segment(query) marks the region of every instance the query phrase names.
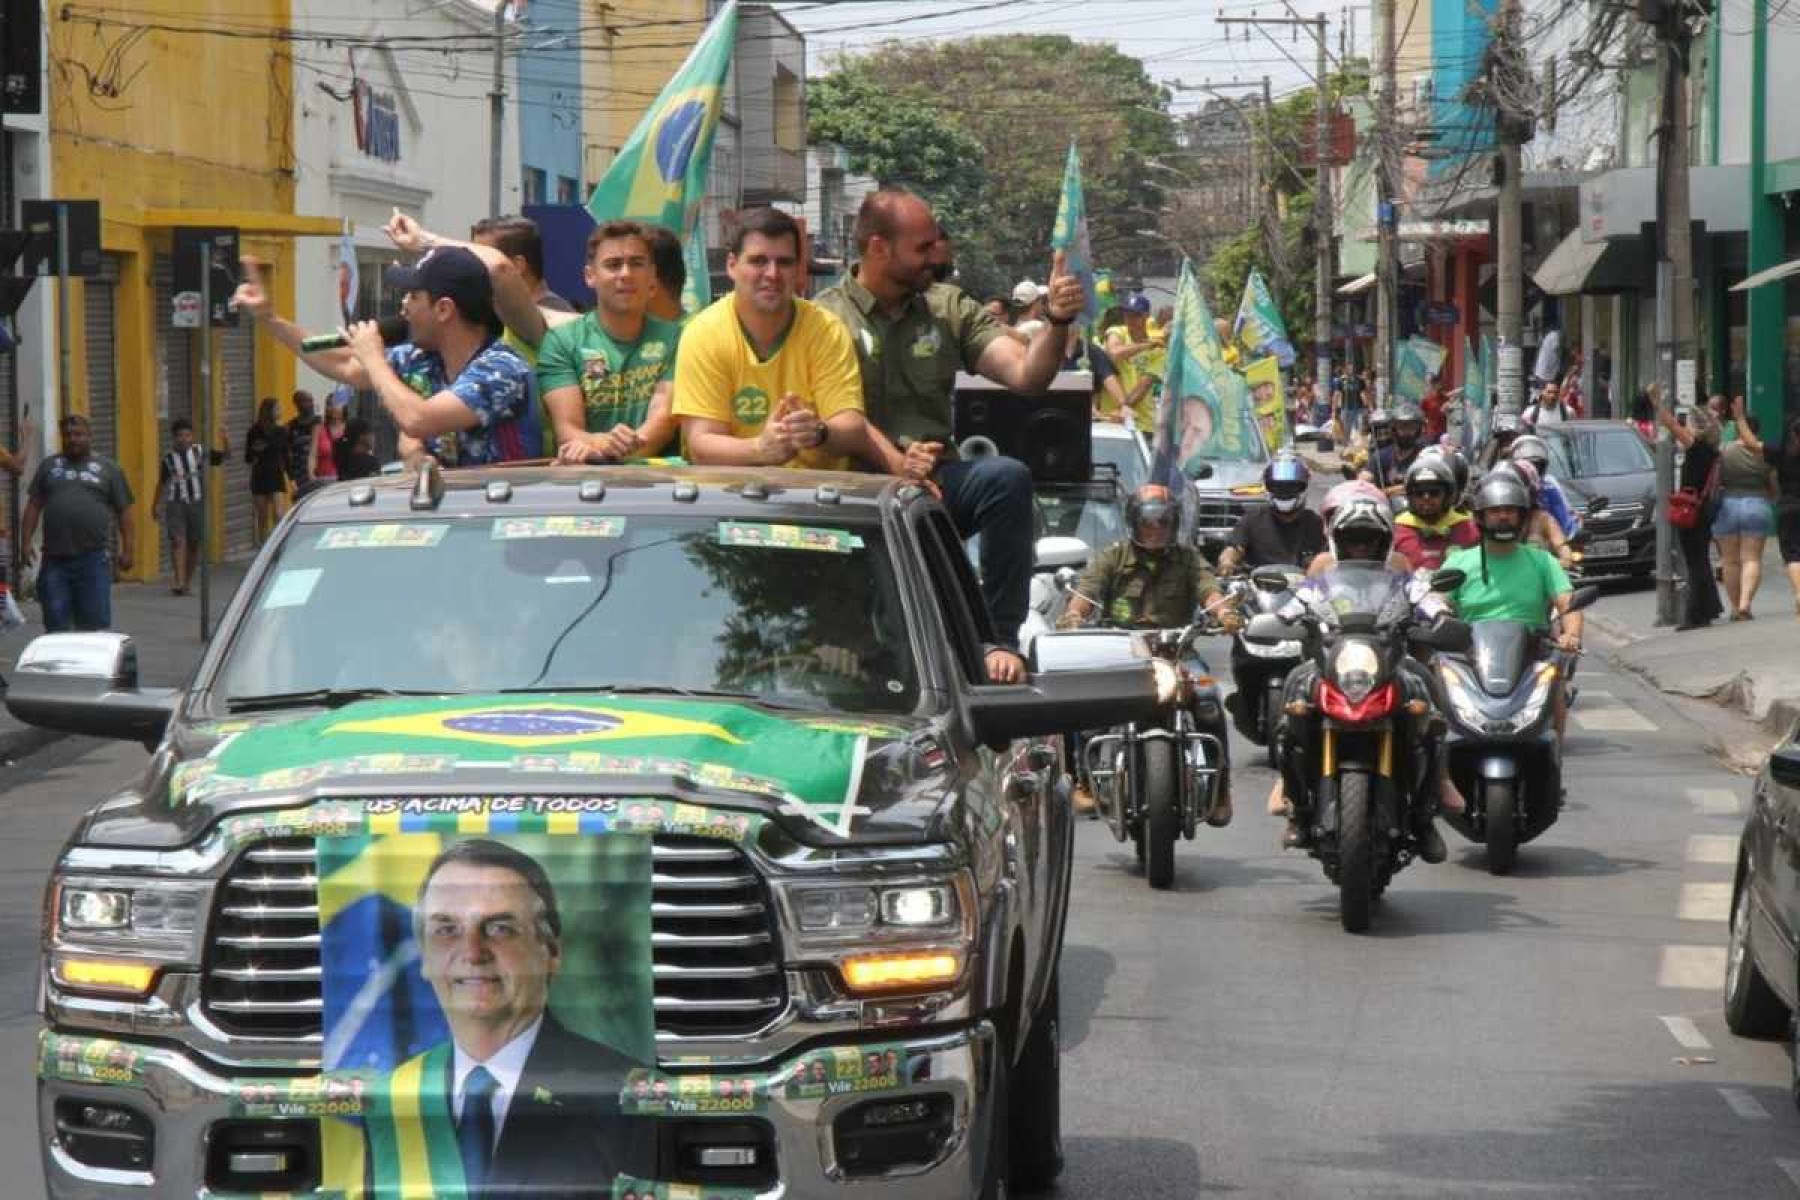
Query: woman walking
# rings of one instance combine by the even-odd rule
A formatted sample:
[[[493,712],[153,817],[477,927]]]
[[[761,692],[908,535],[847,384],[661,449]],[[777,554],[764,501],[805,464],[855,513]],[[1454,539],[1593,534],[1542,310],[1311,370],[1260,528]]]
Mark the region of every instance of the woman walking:
[[[271,396],[260,401],[257,420],[246,436],[245,459],[250,468],[250,488],[253,506],[255,546],[261,547],[281,517],[288,484],[289,441],[287,429],[279,422],[278,401]]]
[[[1715,472],[1720,460],[1718,423],[1708,408],[1698,405],[1690,411],[1690,426],[1679,423],[1670,409],[1659,405],[1658,417],[1684,451],[1677,487],[1701,497],[1693,527],[1677,530],[1685,568],[1686,584],[1684,616],[1677,629],[1683,631],[1704,627],[1725,613],[1713,577],[1710,558],[1713,518],[1711,499],[1717,483]]]
[[[1770,509],[1771,469],[1763,454],[1756,419],[1744,413],[1741,396],[1732,403],[1733,424],[1739,436],[1725,444],[1720,457],[1719,475],[1722,498],[1712,530],[1720,548],[1723,583],[1733,622],[1752,619],[1751,605],[1760,584],[1764,546],[1774,523]]]
[[[1760,442],[1760,431],[1753,421],[1742,422],[1743,440],[1761,451],[1764,461],[1775,471],[1776,491],[1776,528],[1779,550],[1794,593],[1796,615],[1800,617],[1800,416],[1789,423],[1785,431],[1779,438],[1767,443]]]

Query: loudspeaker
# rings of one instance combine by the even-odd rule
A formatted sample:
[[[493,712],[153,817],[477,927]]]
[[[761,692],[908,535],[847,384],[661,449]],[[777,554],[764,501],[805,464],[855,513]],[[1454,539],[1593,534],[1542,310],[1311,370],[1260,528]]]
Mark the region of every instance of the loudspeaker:
[[[1084,374],[1063,373],[1042,396],[1024,396],[1006,390],[984,379],[959,374],[954,398],[953,435],[959,446],[974,436],[990,440],[1000,453],[1026,463],[1035,481],[1046,483],[1089,482],[1092,472],[1092,379]]]

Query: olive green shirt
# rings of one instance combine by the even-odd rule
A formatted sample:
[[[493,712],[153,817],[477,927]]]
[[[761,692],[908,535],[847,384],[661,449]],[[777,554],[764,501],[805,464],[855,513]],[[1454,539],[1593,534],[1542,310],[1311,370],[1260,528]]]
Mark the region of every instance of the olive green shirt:
[[[974,373],[982,352],[1003,333],[1003,326],[970,296],[951,284],[934,284],[923,294],[910,297],[897,315],[891,315],[853,275],[816,296],[814,302],[839,317],[850,331],[859,359],[867,419],[901,447],[909,441],[942,441],[952,451],[952,397],[958,370]]]
[[[1198,548],[1179,544],[1154,554],[1143,551],[1128,539],[1112,544],[1093,559],[1076,584],[1077,592],[1100,606],[1101,619],[1109,625],[1144,628],[1178,628],[1189,624],[1202,600],[1218,588],[1216,576]]]

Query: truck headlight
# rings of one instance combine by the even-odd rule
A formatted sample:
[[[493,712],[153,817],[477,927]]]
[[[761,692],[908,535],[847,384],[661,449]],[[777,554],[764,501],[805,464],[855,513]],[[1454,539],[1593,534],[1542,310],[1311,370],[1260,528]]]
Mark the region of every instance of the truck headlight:
[[[841,880],[830,886],[794,882],[783,884],[784,906],[798,934],[792,939],[793,959],[823,963],[834,968],[847,992],[857,996],[938,990],[953,984],[962,976],[974,932],[973,883],[965,871],[952,875],[847,885]]]
[[[796,887],[789,893],[793,910],[802,933],[864,933],[879,927],[891,929],[935,928],[955,924],[961,910],[956,887],[946,881],[878,887]]]
[[[211,883],[161,880],[70,878],[54,882],[50,906],[50,971],[57,985],[77,990],[137,997],[147,994],[164,968],[198,965],[202,925]]]

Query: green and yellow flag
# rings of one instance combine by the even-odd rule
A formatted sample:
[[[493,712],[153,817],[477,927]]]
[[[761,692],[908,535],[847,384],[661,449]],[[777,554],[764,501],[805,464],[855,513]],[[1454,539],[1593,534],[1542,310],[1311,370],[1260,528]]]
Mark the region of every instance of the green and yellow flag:
[[[1283,369],[1291,367],[1296,359],[1296,353],[1290,341],[1277,304],[1260,272],[1253,268],[1247,278],[1233,329],[1233,341],[1249,359],[1272,354]]]
[[[1096,276],[1093,263],[1081,178],[1080,160],[1077,146],[1072,142],[1068,152],[1062,189],[1052,237],[1052,247],[1063,252],[1065,269],[1081,280],[1085,298],[1083,311],[1077,319],[1084,325],[1089,325],[1100,317]]]
[[[723,92],[735,47],[738,12],[737,0],[731,0],[713,19],[685,61],[668,82],[626,142],[590,198],[587,208],[596,221],[627,219],[660,225],[684,235],[693,229],[704,196],[715,132],[723,104]]]
[[[1170,332],[1161,424],[1157,434],[1158,478],[1171,478],[1174,472],[1191,475],[1201,461],[1222,459],[1259,461],[1265,454],[1245,378],[1229,366],[1212,316],[1190,261],[1184,259],[1177,288],[1174,322]]]

